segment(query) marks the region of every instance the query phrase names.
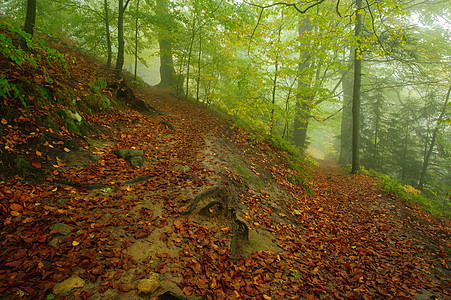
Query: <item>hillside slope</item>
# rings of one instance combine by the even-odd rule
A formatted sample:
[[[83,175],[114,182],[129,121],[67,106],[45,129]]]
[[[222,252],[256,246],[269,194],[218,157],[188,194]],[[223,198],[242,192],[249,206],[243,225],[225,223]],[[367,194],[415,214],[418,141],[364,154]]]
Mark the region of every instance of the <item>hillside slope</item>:
[[[441,222],[381,192],[376,179],[362,175],[343,174],[337,167],[321,165],[312,170],[313,181],[309,182],[294,166],[291,155],[267,141],[252,136],[202,107],[175,98],[167,91],[144,86],[133,89],[106,69],[95,75],[107,81],[101,92],[113,102],[122,94],[136,105],[90,110],[77,105],[80,116],[91,125],[79,132],[69,132],[62,121],[57,130],[51,130],[32,116],[47,114],[46,105],[24,109],[10,98],[3,99],[4,110],[10,112],[2,117],[2,149],[2,161],[7,171],[0,186],[0,299],[184,299],[377,299],[446,299],[450,297],[450,225],[446,220]],[[69,71],[79,84],[67,79],[66,87],[88,86],[91,80],[74,74],[89,74],[89,69],[102,70],[101,66],[90,60],[90,64],[74,63]],[[8,58],[2,57],[15,72],[7,77],[31,78]],[[74,107],[57,102],[49,105],[60,110]],[[70,52],[79,62],[85,58],[78,53]],[[15,165],[10,162],[10,152],[15,154]],[[119,148],[128,153],[121,158]],[[29,162],[26,168],[18,162]]]

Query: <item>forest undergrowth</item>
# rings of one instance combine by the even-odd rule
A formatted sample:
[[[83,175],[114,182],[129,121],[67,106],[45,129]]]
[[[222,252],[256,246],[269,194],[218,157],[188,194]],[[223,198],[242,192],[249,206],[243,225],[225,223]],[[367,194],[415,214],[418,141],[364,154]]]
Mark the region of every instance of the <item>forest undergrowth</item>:
[[[311,169],[312,179],[307,181],[300,170],[292,168],[290,155],[267,140],[253,137],[242,128],[238,128],[204,108],[172,96],[170,91],[144,87],[132,89],[114,74],[76,53],[69,52],[78,58],[70,67],[71,78],[65,84],[46,81],[46,90],[59,91],[71,85],[75,101],[95,101],[100,109],[93,110],[94,103],[76,111],[90,126],[88,131],[70,132],[67,127],[69,123],[55,117],[55,130],[41,121],[57,109],[66,109],[59,102],[36,107],[4,97],[1,138],[2,178],[0,190],[0,299],[169,299],[301,299],[446,299],[450,297],[450,224],[448,219],[439,220],[395,197],[383,194],[377,179],[363,174],[351,175],[324,161]],[[36,87],[36,80],[26,66],[16,67],[2,55],[9,79],[25,80]],[[125,102],[132,100],[136,107],[102,107],[104,97],[88,98],[86,90],[108,96],[113,104],[121,94]],[[117,149],[142,150],[142,160],[137,165],[115,154]],[[105,84],[98,84],[98,91],[89,88],[94,68],[96,75],[105,79]],[[32,102],[36,89],[30,88],[27,100]]]

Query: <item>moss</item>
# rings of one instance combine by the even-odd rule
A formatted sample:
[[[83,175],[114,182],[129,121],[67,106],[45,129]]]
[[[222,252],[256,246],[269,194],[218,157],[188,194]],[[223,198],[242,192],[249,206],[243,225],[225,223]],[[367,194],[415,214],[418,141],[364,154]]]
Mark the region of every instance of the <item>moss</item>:
[[[236,164],[235,167],[238,174],[247,184],[251,184],[259,188],[263,187],[262,186],[262,183],[259,177],[257,176],[246,168],[244,167],[240,164]]]
[[[31,172],[30,171],[32,166],[31,165],[26,159],[21,156],[17,156],[16,161],[16,166],[19,172],[23,176],[24,176]]]
[[[46,88],[41,86],[37,86],[37,91],[36,96],[37,94],[36,101],[36,105],[39,106],[44,106],[48,104],[52,103],[53,99],[53,94],[50,90]]]

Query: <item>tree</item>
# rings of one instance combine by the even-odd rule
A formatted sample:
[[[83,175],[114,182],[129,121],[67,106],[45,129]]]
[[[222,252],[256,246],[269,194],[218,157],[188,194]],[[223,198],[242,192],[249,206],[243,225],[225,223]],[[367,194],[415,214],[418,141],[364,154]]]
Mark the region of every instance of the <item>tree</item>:
[[[343,96],[342,114],[340,130],[340,152],[339,163],[343,165],[351,164],[352,160],[352,102],[353,82],[351,76],[354,74],[347,71],[343,71],[344,73],[344,77],[342,81],[342,92]],[[353,50],[352,53],[350,56],[353,57]]]
[[[25,23],[23,29],[24,31],[32,36],[33,36],[34,32],[34,28],[36,20],[36,0],[27,0],[27,6]],[[26,49],[27,48],[27,44],[26,40],[20,38],[19,43],[20,43],[22,48]]]
[[[357,172],[360,168],[360,159],[359,155],[360,149],[360,100],[361,78],[361,66],[362,50],[360,47],[360,42],[359,38],[361,34],[362,28],[362,17],[361,13],[362,5],[362,0],[356,0],[356,9],[355,32],[355,37],[357,38],[357,42],[358,46],[355,48],[354,61],[354,75],[352,109],[353,120],[352,143],[352,173]]]
[[[123,0],[119,0],[119,4],[118,25],[118,48],[117,59],[115,69],[119,72],[121,71],[124,63],[124,55],[125,49],[124,32],[123,24],[124,18],[124,13],[130,1],[130,0],[126,1],[125,5],[123,4]]]
[[[139,18],[139,5],[140,1],[138,0],[137,1],[136,11],[135,22],[135,54],[134,52],[135,58],[135,62],[134,75],[135,81],[137,78],[137,74],[138,56],[138,36],[139,30],[138,32]]]
[[[156,12],[161,22],[159,29],[158,36],[160,52],[160,75],[161,79],[158,85],[160,87],[170,87],[175,88],[177,84],[176,73],[174,67],[173,57],[172,52],[172,44],[171,37],[170,33],[172,25],[172,20],[168,8],[168,0],[156,0]]]
[[[434,129],[432,137],[427,151],[424,158],[423,166],[418,186],[421,191],[422,189],[423,191],[426,172],[429,164],[429,160],[431,156],[436,140],[438,131],[442,121],[445,115],[450,97],[451,89],[451,85],[450,85],[445,98],[445,102],[442,110],[438,118],[437,123]]]
[[[304,38],[302,44],[301,48],[303,51],[301,54],[301,61],[299,64],[298,71],[300,75],[298,79],[298,92],[296,95],[296,109],[294,123],[294,129],[293,133],[294,143],[297,147],[303,150],[305,149],[308,123],[308,119],[310,118],[311,108],[311,103],[313,96],[311,89],[311,77],[309,69],[312,61],[309,46],[312,40]],[[299,36],[308,35],[313,29],[309,16],[304,16],[299,25]]]
[[[112,55],[112,49],[110,33],[109,19],[108,6],[108,0],[104,0],[104,12],[105,18],[104,16],[105,22],[105,29],[107,45],[107,61],[106,65],[108,68],[111,67]]]

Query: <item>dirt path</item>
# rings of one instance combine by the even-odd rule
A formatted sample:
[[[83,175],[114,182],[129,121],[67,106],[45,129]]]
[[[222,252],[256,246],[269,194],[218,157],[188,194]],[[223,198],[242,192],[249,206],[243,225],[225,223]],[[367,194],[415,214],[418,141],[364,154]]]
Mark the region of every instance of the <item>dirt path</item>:
[[[313,175],[317,192],[317,200],[328,204],[326,214],[320,218],[324,221],[329,220],[329,226],[323,227],[323,234],[331,233],[335,244],[347,245],[348,253],[344,256],[350,265],[354,265],[355,280],[361,283],[371,281],[374,287],[385,296],[413,296],[417,299],[428,299],[435,295],[440,299],[445,299],[450,296],[451,277],[450,266],[450,256],[444,248],[449,246],[451,239],[450,222],[441,223],[431,217],[417,208],[407,206],[405,202],[390,196],[382,194],[376,179],[365,176],[345,174],[337,167],[327,161],[314,170]],[[396,292],[399,287],[403,287],[404,293]],[[386,295],[379,290],[386,287]],[[389,280],[383,279],[384,275],[390,275]]]
[[[306,192],[308,184],[301,182],[302,175],[289,167],[289,162],[269,142],[252,139],[242,130],[232,127],[209,112],[190,103],[174,99],[166,93],[147,90],[139,96],[165,113],[157,117],[149,117],[133,111],[116,112],[112,115],[98,116],[90,121],[112,128],[111,132],[90,137],[95,141],[83,146],[99,158],[95,163],[50,170],[48,183],[33,185],[14,180],[0,184],[2,199],[0,242],[0,299],[15,298],[44,299],[50,296],[62,299],[153,299],[168,291],[192,299],[261,299],[298,299],[339,298],[364,299],[387,298],[426,298],[435,294],[441,299],[449,298],[449,254],[443,251],[443,242],[449,242],[449,228],[389,197],[382,195],[375,179],[361,175],[349,175],[332,166],[321,166],[313,170],[313,195]],[[249,241],[240,241],[243,256],[232,260],[230,251],[235,229],[228,219],[211,208],[206,217],[195,214],[184,215],[197,196],[215,186],[223,188],[221,194],[211,194],[206,202],[222,199],[249,228]],[[112,154],[116,148],[140,149],[146,154],[142,167],[134,167]],[[57,184],[57,179],[81,183],[96,183],[111,186],[111,188],[90,190]],[[146,180],[132,185],[124,183],[147,174]]]

